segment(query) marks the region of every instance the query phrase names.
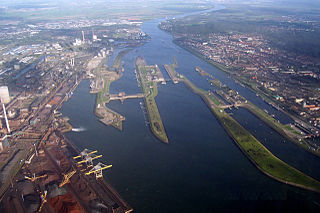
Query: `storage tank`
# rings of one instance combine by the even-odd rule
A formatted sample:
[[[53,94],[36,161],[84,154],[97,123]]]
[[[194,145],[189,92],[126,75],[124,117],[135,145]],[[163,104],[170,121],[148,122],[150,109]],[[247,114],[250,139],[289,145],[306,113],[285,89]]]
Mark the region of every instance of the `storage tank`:
[[[0,86],[0,99],[2,103],[6,104],[10,102],[10,100],[9,91],[7,86]]]

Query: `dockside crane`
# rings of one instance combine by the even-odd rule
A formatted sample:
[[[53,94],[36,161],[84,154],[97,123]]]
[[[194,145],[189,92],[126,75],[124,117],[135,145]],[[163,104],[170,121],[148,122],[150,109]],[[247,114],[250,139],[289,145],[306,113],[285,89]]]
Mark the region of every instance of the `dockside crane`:
[[[97,159],[102,157],[102,155],[99,155],[95,156],[87,156],[82,160],[76,163],[79,165],[83,164],[81,163],[86,163],[88,167],[93,166],[93,160]]]
[[[103,177],[102,170],[107,169],[112,167],[112,165],[106,165],[100,162],[98,164],[93,167],[90,171],[85,173],[85,175],[89,175],[93,173],[95,174],[96,178],[96,179],[101,178]]]
[[[35,172],[32,177],[25,176],[25,179],[29,180],[33,182],[36,180],[38,180],[38,179],[47,177],[47,174],[46,174],[39,176],[35,176]]]
[[[96,155],[94,154],[98,152],[97,150],[93,151],[88,149],[84,149],[80,154],[80,155],[73,157],[73,159],[79,159],[79,158],[83,159],[77,162],[78,166],[81,166],[82,163],[86,163],[88,167],[94,166],[93,165],[93,160],[97,159],[102,157],[102,155]]]
[[[82,157],[89,156],[98,152],[97,150],[93,151],[88,149],[84,149],[80,154],[80,155],[73,157],[73,159],[84,158]]]
[[[60,188],[65,185],[65,184],[70,183],[70,179],[76,172],[76,170],[74,170],[66,174],[64,174],[64,176],[63,181],[59,184],[59,188]]]
[[[41,202],[42,200],[41,205],[39,209],[38,212],[41,212],[44,205],[47,201],[46,196],[47,198],[47,191],[44,191],[44,194],[41,194]]]

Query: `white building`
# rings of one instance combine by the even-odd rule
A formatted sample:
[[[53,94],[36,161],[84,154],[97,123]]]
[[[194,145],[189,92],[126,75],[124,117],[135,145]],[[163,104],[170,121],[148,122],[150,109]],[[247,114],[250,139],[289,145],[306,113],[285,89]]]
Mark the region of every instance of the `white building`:
[[[83,42],[79,39],[75,39],[77,40],[72,44],[75,46],[80,46],[82,43]]]

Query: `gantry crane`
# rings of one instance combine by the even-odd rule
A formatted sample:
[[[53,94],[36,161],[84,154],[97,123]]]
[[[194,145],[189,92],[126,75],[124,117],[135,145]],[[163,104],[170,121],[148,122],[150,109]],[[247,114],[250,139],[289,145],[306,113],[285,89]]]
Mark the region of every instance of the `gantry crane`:
[[[39,176],[35,176],[35,172],[32,177],[25,176],[25,179],[27,179],[33,182],[38,179],[47,177],[47,174],[46,174]]]
[[[93,151],[92,151],[88,149],[84,149],[80,154],[80,155],[74,157],[73,159],[83,158],[82,159],[82,160],[77,162],[77,163],[79,166],[83,163],[86,163],[88,167],[94,166],[93,165],[93,160],[99,158],[103,157],[101,156],[103,155],[95,155],[96,152],[97,154],[97,150]]]
[[[76,163],[79,165],[83,163],[86,163],[88,167],[93,166],[93,160],[97,159],[102,157],[102,155],[99,155],[95,156],[88,156],[84,157],[84,159]]]
[[[96,178],[96,179],[101,178],[103,177],[102,170],[107,169],[113,166],[111,165],[106,165],[100,162],[92,168],[89,172],[85,173],[85,175],[89,175],[93,173],[95,174]]]
[[[89,155],[94,154],[98,152],[97,150],[93,151],[92,151],[88,149],[85,149],[80,153],[81,154],[72,158],[75,159],[82,158],[86,156],[91,156]]]
[[[60,188],[66,184],[70,182],[70,178],[76,173],[76,170],[74,170],[66,174],[64,174],[64,176],[63,180],[59,185]]]
[[[47,198],[47,191],[44,191],[44,194],[41,193],[40,198],[41,196],[41,202],[42,200],[41,205],[39,209],[38,212],[41,212],[44,205],[47,201],[46,196]]]

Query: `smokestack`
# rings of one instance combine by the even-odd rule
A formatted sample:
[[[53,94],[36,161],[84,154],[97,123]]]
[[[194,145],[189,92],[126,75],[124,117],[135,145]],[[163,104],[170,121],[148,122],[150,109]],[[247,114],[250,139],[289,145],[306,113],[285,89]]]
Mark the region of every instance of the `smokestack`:
[[[8,134],[12,133],[11,132],[9,125],[9,123],[7,117],[5,106],[3,103],[2,105],[4,113],[5,120],[7,128]]]
[[[70,64],[73,68],[74,66],[74,58],[71,58]]]
[[[82,38],[83,42],[85,42],[84,31],[82,31]]]

